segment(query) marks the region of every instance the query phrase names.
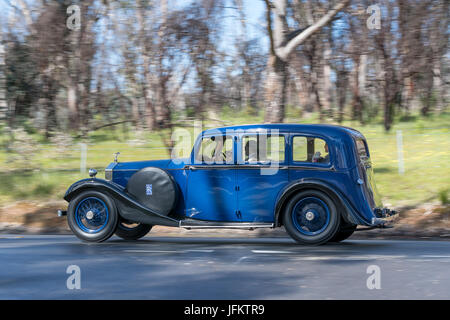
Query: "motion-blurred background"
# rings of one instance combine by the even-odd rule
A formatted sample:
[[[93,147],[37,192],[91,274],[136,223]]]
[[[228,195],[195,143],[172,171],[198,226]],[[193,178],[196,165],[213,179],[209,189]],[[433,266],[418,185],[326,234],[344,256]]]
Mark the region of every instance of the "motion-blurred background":
[[[55,208],[60,207],[62,195],[72,182],[86,176],[86,169],[92,167],[102,170],[113,158],[113,153],[120,151],[120,161],[169,158],[175,142],[170,138],[177,128],[192,130],[195,120],[202,121],[204,128],[236,124],[269,122],[342,124],[359,130],[367,137],[372,156],[377,184],[385,203],[403,211],[403,223],[422,228],[428,224],[437,230],[437,236],[449,237],[450,139],[449,89],[450,81],[449,21],[450,6],[447,0],[318,1],[314,0],[164,0],[146,1],[104,0],[64,1],[0,0],[0,230],[25,225],[44,228],[51,227]]]

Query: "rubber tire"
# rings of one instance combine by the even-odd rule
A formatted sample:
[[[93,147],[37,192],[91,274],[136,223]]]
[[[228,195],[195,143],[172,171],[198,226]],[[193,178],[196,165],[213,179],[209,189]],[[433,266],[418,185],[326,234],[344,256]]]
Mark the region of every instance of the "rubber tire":
[[[293,196],[287,204],[283,213],[283,223],[288,234],[298,243],[306,245],[318,245],[323,244],[331,240],[335,236],[339,229],[341,219],[335,204],[331,198],[323,192],[315,190],[306,190],[308,191],[303,191]],[[292,220],[292,211],[297,203],[302,199],[310,196],[316,197],[323,201],[328,207],[330,214],[330,220],[326,229],[320,234],[312,236],[302,234],[295,226]]]
[[[125,240],[137,240],[143,237],[147,234],[149,233],[153,226],[152,225],[139,223],[136,227],[132,228],[128,228],[123,225],[122,222],[119,222],[115,234],[119,237]]]
[[[92,242],[102,242],[108,239],[113,235],[117,228],[119,217],[114,201],[110,197],[104,193],[96,191],[84,191],[71,200],[68,207],[67,218],[68,224],[73,233],[80,239],[85,241]],[[84,199],[90,197],[96,197],[102,200],[106,204],[108,211],[109,218],[107,223],[103,230],[99,231],[101,232],[91,234],[84,231],[77,225],[75,218],[75,210],[78,204]]]
[[[357,229],[357,225],[343,224],[341,221],[341,227],[337,233],[335,235],[330,241],[331,242],[340,242],[345,240],[349,238],[355,231]]]

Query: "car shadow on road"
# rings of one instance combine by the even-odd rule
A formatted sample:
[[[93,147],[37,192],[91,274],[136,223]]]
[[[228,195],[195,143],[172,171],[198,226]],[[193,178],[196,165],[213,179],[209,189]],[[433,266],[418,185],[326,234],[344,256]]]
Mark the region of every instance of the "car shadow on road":
[[[358,248],[362,249],[367,248],[381,248],[389,245],[388,241],[378,240],[349,240],[338,243],[334,243],[330,242],[322,245],[314,246],[309,246],[296,243],[295,241],[289,238],[227,238],[195,237],[147,237],[142,239],[133,241],[114,238],[108,241],[108,243],[137,244],[146,244],[150,245],[155,244],[203,245],[211,245],[215,246],[236,244],[237,245],[246,245],[251,246],[255,245],[262,246],[282,246],[286,248],[316,248],[333,248],[335,249],[344,248],[348,249],[353,248]]]

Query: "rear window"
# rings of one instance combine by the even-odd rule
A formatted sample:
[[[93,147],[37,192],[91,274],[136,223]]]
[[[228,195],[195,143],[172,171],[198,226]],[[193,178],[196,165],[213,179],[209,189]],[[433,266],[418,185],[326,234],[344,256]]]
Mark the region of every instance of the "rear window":
[[[365,141],[361,139],[357,139],[356,142],[357,151],[360,158],[361,159],[369,158],[368,157],[367,147]]]
[[[330,162],[328,146],[324,140],[319,138],[298,136],[294,136],[293,141],[293,161],[296,162],[319,163],[324,164],[329,164]]]

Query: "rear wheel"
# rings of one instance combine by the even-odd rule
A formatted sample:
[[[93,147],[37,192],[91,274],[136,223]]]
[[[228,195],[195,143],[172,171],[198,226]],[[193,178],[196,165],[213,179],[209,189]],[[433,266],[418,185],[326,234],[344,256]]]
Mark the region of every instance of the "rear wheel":
[[[109,196],[103,193],[96,191],[84,191],[70,201],[67,216],[69,226],[75,235],[82,240],[93,242],[101,242],[106,240],[112,236],[117,228],[118,218],[117,210],[115,204]]]
[[[119,223],[115,233],[116,235],[125,240],[135,240],[139,239],[143,237],[151,230],[153,226],[151,225],[139,223],[129,223],[126,221],[121,220]]]
[[[343,241],[347,239],[354,233],[357,228],[357,225],[347,224],[345,224],[341,222],[341,227],[340,227],[338,232],[335,235],[330,241],[331,242],[338,242]]]
[[[332,199],[326,194],[320,191],[314,190],[303,191],[297,194],[290,199],[284,211],[283,220],[285,228],[290,236],[299,243],[310,245],[317,245],[322,244],[332,239],[339,230],[340,220],[340,216]]]

